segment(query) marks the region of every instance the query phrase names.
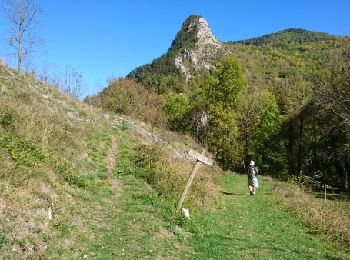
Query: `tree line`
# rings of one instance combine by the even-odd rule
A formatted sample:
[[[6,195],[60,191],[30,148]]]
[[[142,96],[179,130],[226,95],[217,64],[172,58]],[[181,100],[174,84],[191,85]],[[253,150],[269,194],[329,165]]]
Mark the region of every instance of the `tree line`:
[[[246,162],[252,159],[256,161],[263,173],[284,179],[295,177],[310,176],[316,179],[321,183],[335,186],[343,190],[348,189],[349,153],[350,130],[349,125],[350,116],[349,112],[350,104],[350,66],[328,68],[317,72],[307,80],[295,79],[286,87],[284,100],[278,100],[276,93],[267,89],[253,89],[248,86],[245,74],[237,59],[231,56],[224,59],[216,65],[216,70],[203,80],[196,91],[187,98],[183,98],[175,103],[173,97],[167,100],[165,108],[167,114],[171,115],[169,122],[173,129],[178,129],[180,124],[182,131],[189,131],[213,153],[220,164],[223,168],[242,171]]]

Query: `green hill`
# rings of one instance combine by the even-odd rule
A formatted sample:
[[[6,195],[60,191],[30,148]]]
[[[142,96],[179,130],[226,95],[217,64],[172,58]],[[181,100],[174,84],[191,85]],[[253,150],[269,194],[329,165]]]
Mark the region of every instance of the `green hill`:
[[[242,43],[248,45],[257,45],[255,46],[269,45],[275,47],[287,47],[294,44],[318,43],[322,41],[326,41],[330,42],[341,38],[343,37],[339,37],[325,33],[308,31],[304,29],[298,28],[292,28],[284,30],[275,33],[265,35],[255,38],[244,40],[238,41],[235,43]]]
[[[213,153],[222,168],[234,170],[242,170],[242,161],[248,161],[252,158],[259,162],[265,172],[283,179],[300,175],[305,175],[325,185],[332,185],[345,193],[346,172],[349,172],[348,146],[349,138],[348,110],[350,57],[349,53],[350,37],[333,36],[326,33],[312,32],[302,29],[289,29],[252,39],[223,43],[218,40],[203,17],[194,15],[186,19],[167,52],[149,64],[141,66],[132,71],[126,78],[137,81],[139,88],[145,88],[158,97],[155,111],[159,111],[159,118],[149,115],[147,120],[157,126],[161,125],[180,132],[192,135]],[[212,96],[225,96],[233,92],[219,93],[227,82],[233,82],[225,71],[233,67],[225,63],[228,56],[237,60],[240,73],[244,74],[246,82],[237,95],[240,101],[224,109],[227,114],[221,113],[217,119],[213,114],[223,104],[209,102]],[[93,98],[100,102],[91,102],[110,111],[116,111],[108,88]],[[132,101],[124,103],[132,108]],[[232,89],[236,86],[225,86]],[[114,89],[114,83],[109,88]],[[218,72],[220,66],[224,68]],[[202,125],[205,120],[207,125]]]
[[[180,215],[175,213],[175,205],[186,180],[186,175],[191,169],[192,161],[188,158],[186,150],[201,148],[188,137],[173,136],[170,132],[158,130],[114,114],[108,114],[72,98],[55,88],[1,65],[0,70],[0,169],[0,255],[7,259],[30,258],[81,258],[85,256],[102,258],[127,257],[150,257],[159,254],[171,255],[169,246],[178,244],[173,234]],[[205,208],[215,199],[216,189],[212,175],[217,169],[204,167],[199,171],[200,176],[192,189],[184,205],[196,208]]]

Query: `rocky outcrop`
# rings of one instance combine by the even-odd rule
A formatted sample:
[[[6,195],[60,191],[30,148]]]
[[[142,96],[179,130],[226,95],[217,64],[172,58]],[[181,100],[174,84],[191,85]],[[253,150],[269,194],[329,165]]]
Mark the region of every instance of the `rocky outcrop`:
[[[185,22],[183,27],[180,32],[188,34],[195,34],[197,39],[194,45],[188,48],[186,48],[176,55],[175,60],[175,65],[188,80],[193,76],[192,73],[199,70],[204,68],[209,69],[213,67],[213,62],[221,53],[225,52],[223,45],[215,36],[212,32],[206,20],[202,17],[196,17],[191,19],[191,21],[187,23]]]

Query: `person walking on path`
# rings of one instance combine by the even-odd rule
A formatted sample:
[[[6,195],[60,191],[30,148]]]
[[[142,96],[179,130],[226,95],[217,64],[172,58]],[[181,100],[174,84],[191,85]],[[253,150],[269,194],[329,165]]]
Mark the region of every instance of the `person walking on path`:
[[[259,187],[258,182],[257,176],[258,174],[258,170],[256,166],[255,168],[255,162],[251,160],[248,169],[248,186],[250,193],[250,195],[256,195],[256,189]]]

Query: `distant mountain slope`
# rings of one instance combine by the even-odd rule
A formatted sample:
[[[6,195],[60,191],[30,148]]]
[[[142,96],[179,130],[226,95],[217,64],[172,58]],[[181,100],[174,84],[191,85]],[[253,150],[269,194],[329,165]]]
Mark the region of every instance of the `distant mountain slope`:
[[[200,73],[203,69],[206,70],[212,68],[217,58],[222,56],[226,52],[221,43],[213,34],[206,20],[202,16],[192,15],[185,20],[180,30],[177,34],[170,47],[166,53],[160,57],[155,59],[151,64],[147,64],[136,68],[129,73],[127,77],[133,78],[147,86],[154,88],[159,93],[164,93],[170,91],[182,92],[187,81]]]
[[[222,43],[214,35],[204,18],[200,16],[190,16],[183,24],[167,53],[148,64],[138,67],[127,76],[137,81],[140,88],[153,89],[160,98],[156,111],[160,110],[159,117],[167,120],[161,122],[155,119],[155,122],[191,134],[204,143],[217,159],[231,156],[230,151],[223,155],[223,150],[212,142],[212,146],[205,143],[209,136],[213,137],[219,131],[208,132],[205,128],[220,126],[209,110],[210,95],[216,92],[221,95],[226,83],[234,89],[236,80],[232,77],[232,83],[225,73],[234,67],[223,63],[228,55],[239,61],[233,63],[242,69],[242,73],[247,80],[247,84],[239,104],[231,105],[231,110],[225,109],[235,120],[237,125],[236,145],[227,151],[235,150],[239,153],[228,167],[241,168],[241,158],[256,157],[269,172],[274,168],[277,175],[294,175],[302,171],[313,175],[318,168],[322,167],[339,178],[330,179],[331,174],[324,176],[324,179],[339,187],[343,187],[343,173],[319,157],[332,158],[334,166],[339,164],[339,157],[329,150],[325,140],[339,140],[335,146],[339,153],[343,153],[347,138],[343,136],[344,131],[337,125],[338,132],[330,132],[323,120],[337,122],[341,119],[332,114],[329,109],[318,102],[321,94],[319,90],[328,84],[331,90],[337,92],[340,87],[345,85],[331,79],[336,74],[342,80],[347,80],[341,71],[350,67],[350,38],[330,35],[325,33],[313,32],[302,29],[290,29],[244,41]],[[254,133],[259,132],[262,118],[259,114],[271,108],[262,109],[270,103],[275,109],[275,117],[270,117],[280,121],[274,137],[260,145],[261,138],[254,137]],[[96,97],[101,106],[107,110],[113,111],[116,90],[123,92],[122,88],[112,84]],[[274,154],[278,149],[272,148],[269,164],[263,154],[271,143],[275,142],[277,137],[281,139],[276,144],[280,145],[278,155]],[[326,155],[322,152],[315,154],[311,147],[315,146],[322,151],[326,149],[330,153]],[[130,101],[143,99],[132,94]],[[223,124],[223,129],[231,130],[236,128]],[[317,140],[319,132],[323,131],[324,138]],[[238,111],[234,111],[235,105],[242,106]],[[231,137],[225,144],[233,144]],[[217,64],[222,66],[216,70]],[[216,137],[224,137],[222,133]],[[277,164],[276,158],[281,159]],[[314,130],[319,127],[323,129]],[[319,107],[315,108],[316,103]]]
[[[342,37],[339,37],[325,33],[308,31],[304,29],[298,28],[292,28],[284,30],[274,33],[265,35],[255,38],[244,40],[237,41],[234,43],[240,43],[248,45],[254,45],[258,46],[265,45],[270,45],[276,47],[285,47],[291,44],[295,44],[316,43],[322,41],[331,41]]]
[[[298,28],[292,28],[250,39],[223,43],[218,40],[212,32],[205,18],[197,15],[192,15],[185,20],[180,30],[176,35],[170,47],[166,53],[149,64],[139,66],[129,73],[127,77],[135,79],[145,85],[154,89],[160,94],[168,92],[186,92],[188,88],[188,82],[205,74],[213,68],[218,59],[231,54],[240,59],[245,69],[249,70],[248,74],[255,78],[261,78],[260,69],[256,70],[252,70],[251,63],[256,63],[255,59],[264,60],[265,71],[275,70],[275,64],[276,59],[294,60],[297,64],[301,66],[321,67],[327,64],[342,62],[350,57],[350,41],[348,37],[335,36],[326,33],[309,31]],[[242,55],[246,58],[241,60]]]

